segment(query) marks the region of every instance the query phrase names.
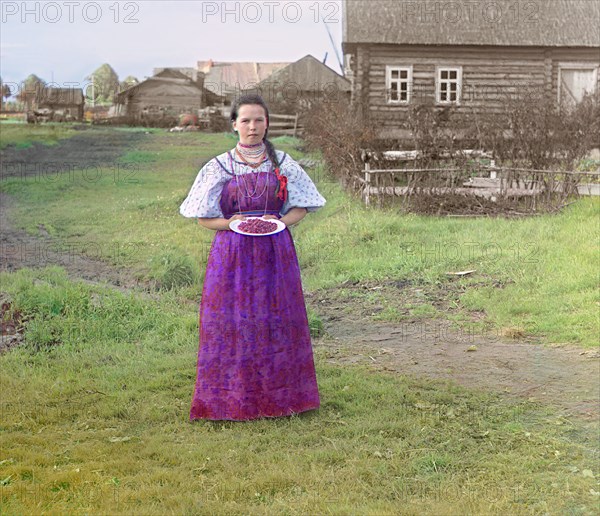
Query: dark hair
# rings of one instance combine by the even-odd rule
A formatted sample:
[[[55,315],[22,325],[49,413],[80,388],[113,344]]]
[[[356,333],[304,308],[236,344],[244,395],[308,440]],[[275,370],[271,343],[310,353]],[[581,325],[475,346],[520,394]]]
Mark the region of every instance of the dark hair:
[[[230,116],[230,121],[233,122],[237,119],[239,108],[243,105],[260,105],[264,109],[267,121],[267,127],[263,138],[267,151],[268,156],[274,167],[278,167],[280,164],[278,161],[274,146],[268,139],[269,113],[267,105],[261,96],[256,94],[247,94],[239,97],[232,105]]]

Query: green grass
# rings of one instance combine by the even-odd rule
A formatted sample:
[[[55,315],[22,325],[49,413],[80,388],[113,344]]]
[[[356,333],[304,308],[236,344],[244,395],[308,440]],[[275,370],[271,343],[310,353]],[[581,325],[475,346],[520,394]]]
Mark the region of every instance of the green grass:
[[[71,281],[60,267],[0,274],[2,289],[28,317],[24,344],[0,357],[0,498],[2,514],[50,513],[55,514],[438,514],[596,514],[599,496],[597,443],[587,427],[538,404],[505,400],[499,395],[463,389],[453,384],[373,372],[366,367],[330,365],[326,345],[314,349],[322,408],[298,416],[240,423],[230,422],[188,421],[197,354],[198,298],[212,234],[177,212],[202,163],[233,145],[234,136],[150,131],[150,138],[120,158],[118,170],[106,170],[97,181],[84,181],[81,173],[51,181],[5,180],[0,188],[18,199],[13,223],[37,235],[39,223],[57,240],[120,267],[139,269],[162,287],[155,299]],[[458,310],[484,310],[488,320],[509,331],[542,335],[547,342],[566,341],[592,346],[597,329],[598,200],[582,199],[558,216],[515,221],[439,219],[365,209],[319,169],[310,172],[329,203],[292,229],[301,264],[305,289],[335,287],[346,280],[410,279],[423,285],[423,296],[410,304],[411,317],[446,317],[427,299],[428,287],[462,292]],[[298,140],[276,138],[276,145],[299,159]],[[381,320],[397,320],[403,314],[392,304],[376,315]],[[323,331],[318,312],[307,307],[312,335]],[[445,272],[476,268],[473,276],[450,280]],[[377,293],[367,293],[364,300],[374,305],[386,300]],[[2,142],[23,137],[2,129]]]
[[[62,139],[67,138],[76,133],[72,128],[72,124],[64,123],[49,123],[32,125],[24,123],[17,124],[11,121],[2,121],[0,124],[0,150],[9,145],[14,145],[18,148],[27,148],[32,146],[33,142],[39,142],[48,145],[54,145]]]
[[[466,312],[476,310],[485,313],[485,324],[497,334],[518,337],[532,335],[551,343],[569,343],[589,347],[598,345],[600,296],[598,286],[600,200],[586,197],[567,207],[563,213],[516,220],[495,218],[459,219],[400,214],[393,209],[366,209],[359,201],[346,194],[322,167],[309,171],[327,202],[327,207],[306,217],[299,225],[292,227],[305,285],[310,290],[334,286],[348,280],[412,280],[443,290],[445,285],[463,288],[459,305]],[[178,210],[203,162],[234,145],[234,134],[171,133],[155,129],[148,138],[124,155],[114,167],[102,169],[96,179],[86,181],[81,170],[49,181],[15,179],[4,181],[0,188],[19,199],[14,223],[37,235],[39,223],[56,239],[76,245],[83,253],[101,257],[116,266],[131,267],[159,281],[166,273],[156,264],[172,262],[173,254],[196,269],[184,276],[181,286],[191,300],[201,288],[202,275],[214,233],[179,215]],[[303,154],[295,148],[301,141],[287,137],[274,139],[276,145],[298,159]],[[426,304],[412,309],[417,316],[445,316]],[[458,279],[448,276],[446,272],[476,269],[474,274]],[[2,138],[14,139],[11,128],[2,132]],[[378,317],[396,318],[394,309]],[[458,325],[465,323],[460,315],[455,318]]]
[[[577,425],[529,402],[510,402],[491,394],[468,391],[450,384],[375,373],[363,367],[337,367],[325,363],[326,350],[316,350],[316,361],[322,404],[320,409],[288,418],[239,422],[188,422],[197,348],[197,305],[171,290],[152,300],[102,287],[71,282],[60,267],[0,274],[3,289],[32,317],[24,345],[1,357],[0,494],[3,514],[372,514],[593,514],[598,502],[597,463],[592,440],[584,437]]]

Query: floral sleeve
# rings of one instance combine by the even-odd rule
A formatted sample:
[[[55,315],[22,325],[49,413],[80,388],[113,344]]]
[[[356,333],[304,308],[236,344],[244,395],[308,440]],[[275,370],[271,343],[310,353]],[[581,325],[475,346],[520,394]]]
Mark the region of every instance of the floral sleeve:
[[[225,177],[214,159],[204,165],[198,174],[186,198],[181,205],[179,211],[182,216],[192,218],[207,218],[224,217],[220,205],[220,199]]]
[[[288,155],[282,165],[282,171],[287,177],[287,187],[288,193],[287,198],[280,212],[284,216],[291,208],[300,207],[306,208],[308,212],[313,212],[326,205],[326,200],[319,192],[313,181],[300,165]]]

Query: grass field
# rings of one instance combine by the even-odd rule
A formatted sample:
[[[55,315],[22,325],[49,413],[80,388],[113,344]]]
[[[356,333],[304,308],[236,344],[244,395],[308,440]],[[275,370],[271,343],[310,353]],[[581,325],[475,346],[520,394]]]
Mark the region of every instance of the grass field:
[[[212,234],[177,212],[202,162],[233,145],[231,136],[150,132],[140,145],[122,157],[124,177],[105,174],[93,182],[76,175],[42,183],[25,179],[5,179],[0,189],[18,199],[13,221],[35,235],[41,223],[53,237],[99,254],[119,267],[135,268],[170,287],[154,298],[70,280],[60,267],[0,274],[1,288],[29,318],[23,345],[0,357],[0,514],[400,514],[404,515],[523,514],[597,514],[600,494],[597,435],[578,421],[559,416],[553,409],[528,401],[510,400],[499,394],[463,389],[451,383],[374,372],[364,367],[330,365],[321,349],[315,353],[322,408],[293,417],[244,423],[188,421],[197,350],[198,296]],[[320,169],[311,172],[328,205],[292,228],[301,263],[304,287],[311,290],[353,279],[416,278],[426,282],[448,282],[446,272],[475,268],[479,274],[464,280],[465,292],[461,299],[465,309],[481,308],[490,322],[509,332],[515,328],[551,342],[572,342],[588,348],[598,343],[598,202],[584,198],[559,215],[518,221],[437,219],[364,209]],[[295,139],[282,139],[277,146],[301,158]],[[1,138],[14,138],[3,126]]]
[[[0,149],[12,144],[20,148],[32,147],[33,142],[39,142],[48,145],[54,145],[61,139],[67,138],[75,133],[70,124],[53,123],[49,123],[41,125],[33,125],[21,123],[16,123],[12,121],[3,121],[0,125],[2,135],[0,138]]]
[[[564,213],[517,220],[484,218],[464,220],[398,214],[393,210],[369,210],[344,192],[321,167],[311,172],[328,205],[291,229],[297,243],[304,284],[310,290],[360,279],[409,279],[440,285],[451,281],[446,272],[476,269],[477,273],[460,280],[466,286],[461,301],[465,309],[485,311],[487,321],[498,334],[542,336],[548,343],[573,343],[589,347],[598,346],[600,297],[598,285],[600,201],[596,198],[584,198],[566,208]],[[40,223],[55,238],[114,263],[118,267],[134,267],[167,284],[180,281],[184,294],[193,300],[201,288],[202,276],[213,234],[179,215],[178,209],[202,163],[235,143],[231,135],[175,134],[154,131],[141,144],[122,157],[118,165],[101,168],[90,181],[81,170],[62,175],[58,180],[5,179],[2,190],[18,198],[17,224],[38,235]],[[285,138],[275,143],[298,159],[302,154],[294,148],[294,139]],[[170,279],[170,268],[189,271],[180,278]],[[10,140],[12,127],[3,131]],[[434,312],[424,307],[427,316]]]
[[[37,314],[27,330],[27,343],[1,358],[2,425],[1,492],[4,514],[108,514],[591,514],[598,501],[597,458],[593,439],[575,424],[536,404],[507,402],[497,395],[468,391],[449,384],[369,372],[366,368],[328,366],[320,352],[315,355],[322,402],[320,410],[282,419],[244,422],[187,422],[197,340],[197,308],[169,292],[157,302],[70,282],[59,267],[35,274],[24,271],[2,278],[2,285],[27,312]]]

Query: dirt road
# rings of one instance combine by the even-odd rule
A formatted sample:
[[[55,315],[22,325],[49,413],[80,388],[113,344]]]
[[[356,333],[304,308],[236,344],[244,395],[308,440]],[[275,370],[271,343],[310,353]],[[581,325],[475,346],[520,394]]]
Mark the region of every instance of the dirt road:
[[[10,146],[0,151],[0,179],[27,177],[35,175],[55,173],[66,173],[74,167],[81,168],[94,165],[104,167],[113,166],[122,155],[144,139],[144,132],[117,132],[99,128],[91,128],[53,146],[49,146],[35,142],[30,148],[20,149]],[[95,282],[107,282],[118,288],[125,289],[140,286],[133,272],[122,269],[116,269],[104,262],[86,257],[60,245],[48,235],[43,226],[39,224],[40,236],[33,236],[16,228],[12,220],[11,213],[17,201],[4,192],[0,192],[0,270],[13,271],[23,267],[42,268],[48,265],[59,265],[66,269],[70,277]]]
[[[391,371],[409,375],[452,380],[464,386],[493,390],[508,395],[545,403],[558,407],[567,418],[573,416],[596,424],[600,417],[600,363],[598,350],[585,351],[575,346],[550,347],[533,339],[506,339],[495,334],[452,329],[449,321],[442,319],[409,320],[397,323],[389,323],[373,320],[373,306],[358,296],[340,298],[340,293],[350,290],[368,292],[376,289],[384,303],[409,304],[411,297],[413,302],[424,287],[396,282],[371,282],[345,285],[337,288],[307,294],[307,300],[322,319],[327,336],[315,340],[315,345],[325,349],[331,363],[362,363],[376,370]],[[473,318],[480,318],[482,314],[473,314]]]

